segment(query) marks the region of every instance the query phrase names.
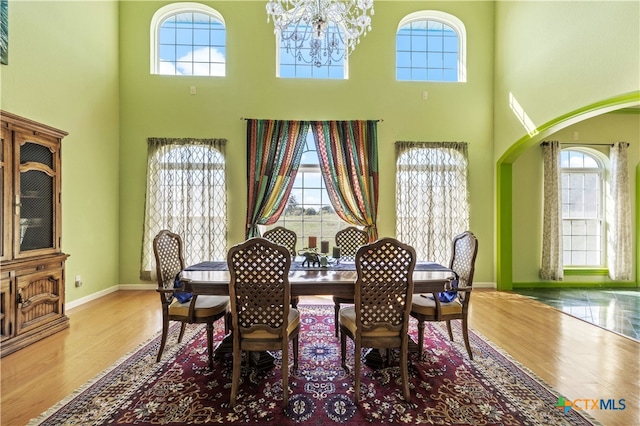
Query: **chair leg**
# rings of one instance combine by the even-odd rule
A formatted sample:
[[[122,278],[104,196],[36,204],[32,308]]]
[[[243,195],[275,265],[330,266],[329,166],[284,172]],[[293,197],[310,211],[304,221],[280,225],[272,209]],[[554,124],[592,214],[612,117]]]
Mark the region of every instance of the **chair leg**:
[[[354,373],[355,377],[355,385],[354,383],[355,389],[355,400],[356,404],[360,404],[360,381],[361,359],[361,349],[360,345],[356,341],[355,348],[355,369]]]
[[[450,319],[445,322],[447,323],[447,327],[449,335],[451,341],[454,341],[452,330],[451,323]]]
[[[238,354],[234,349],[233,359],[232,376],[232,380],[230,402],[230,407],[234,408],[236,404],[236,399],[239,386],[241,369],[242,359],[242,351]]]
[[[334,320],[335,336],[339,338],[339,316],[340,304],[338,303],[334,303]]]
[[[208,362],[208,367],[211,371],[213,368],[213,323],[209,321],[206,325],[207,340]]]
[[[466,316],[462,321],[462,326],[463,336],[466,348],[470,359],[473,360],[473,354],[470,345],[468,334],[468,326]]]
[[[159,362],[161,359],[163,351],[165,347],[166,342],[168,333],[169,323],[168,319],[163,318],[163,324],[161,340],[156,362]]]
[[[293,340],[293,342],[294,348],[293,346],[294,354],[294,371],[298,372],[297,371],[298,369],[298,365],[299,345],[299,337],[300,336],[296,335]]]
[[[403,391],[403,395],[406,402],[411,402],[411,398],[410,393],[408,375],[408,337],[406,337],[403,342],[400,352],[400,363],[401,375]]]
[[[232,325],[232,317],[231,312],[227,312],[225,315],[224,319],[225,335],[229,334],[231,323]]]
[[[346,364],[346,333],[342,331],[341,331],[340,335],[341,349],[341,364],[343,369],[344,369],[348,374],[349,370]]]
[[[288,404],[288,400],[289,388],[288,390],[289,383],[288,376],[289,372],[288,363],[288,348],[289,344],[288,339],[284,345],[283,344],[282,351],[282,376],[283,398],[283,408],[287,408]]]
[[[181,328],[180,333],[178,339],[178,343],[181,343],[183,338],[186,327],[186,323],[184,322],[181,323]]]
[[[423,359],[424,347],[424,338],[425,324],[423,320],[419,319],[418,320],[418,338],[419,356],[421,361]]]
[[[297,308],[299,301],[299,297],[297,296],[295,296],[291,298],[291,305],[294,309],[298,309]]]

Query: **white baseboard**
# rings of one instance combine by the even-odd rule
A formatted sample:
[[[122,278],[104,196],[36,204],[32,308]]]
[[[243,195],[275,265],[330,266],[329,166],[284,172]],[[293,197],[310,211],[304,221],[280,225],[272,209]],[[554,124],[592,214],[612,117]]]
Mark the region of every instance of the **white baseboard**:
[[[119,290],[154,290],[157,288],[157,284],[120,284],[97,292],[65,304],[65,308],[67,311],[104,296]]]
[[[492,282],[475,282],[474,280],[473,285],[474,288],[489,289],[497,289],[497,287],[496,283]]]

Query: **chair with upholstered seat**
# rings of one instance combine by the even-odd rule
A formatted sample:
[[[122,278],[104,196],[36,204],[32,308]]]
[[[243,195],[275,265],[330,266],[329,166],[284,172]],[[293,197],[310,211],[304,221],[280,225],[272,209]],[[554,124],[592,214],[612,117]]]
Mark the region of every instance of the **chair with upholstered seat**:
[[[355,402],[360,403],[361,348],[376,348],[380,349],[399,348],[403,395],[405,400],[410,403],[408,375],[408,333],[409,313],[414,284],[412,277],[416,262],[416,254],[413,248],[392,238],[384,238],[377,241],[360,247],[355,258],[357,276],[355,288],[355,305],[341,308],[339,314],[342,365],[344,369],[348,370],[346,363],[346,336],[350,337],[354,342],[355,350]]]
[[[293,259],[296,255],[297,234],[293,231],[283,227],[279,226],[266,231],[263,234],[263,238],[286,247],[289,251]],[[296,296],[291,298],[291,303],[294,308],[296,308],[300,298]]]
[[[298,368],[298,337],[300,326],[300,314],[297,309],[290,307],[290,285],[288,275],[291,264],[290,252],[283,246],[262,238],[256,237],[234,246],[229,250],[227,259],[230,276],[229,292],[231,301],[233,348],[233,367],[230,406],[235,407],[240,380],[242,352],[278,350],[282,352],[282,371],[283,407],[288,406],[288,377],[289,373],[288,354],[289,340],[293,341],[294,370]]]
[[[183,241],[179,235],[167,230],[161,230],[153,240],[153,248],[156,261],[156,269],[158,285],[157,290],[161,298],[163,326],[160,346],[157,357],[157,362],[160,361],[166,343],[170,321],[177,321],[182,322],[178,342],[182,341],[185,329],[187,323],[202,323],[206,324],[207,341],[209,358],[208,363],[209,368],[213,368],[213,323],[219,319],[225,317],[229,311],[229,296],[210,296],[185,293],[184,289],[175,287],[177,275],[185,268],[183,253]],[[227,329],[227,324],[225,319],[225,332]]]
[[[452,301],[441,301],[441,296],[437,293],[425,295],[417,294],[413,296],[411,314],[418,322],[418,343],[421,360],[424,352],[424,337],[425,321],[446,321],[450,340],[453,341],[453,335],[451,325],[451,320],[461,319],[464,342],[469,356],[473,360],[473,356],[468,337],[468,326],[467,319],[472,287],[475,264],[478,248],[478,242],[473,233],[467,231],[453,238],[452,247],[452,255],[449,266],[457,276],[457,293],[451,296]]]
[[[366,232],[355,227],[348,227],[337,232],[335,238],[336,246],[340,247],[340,261],[354,261],[357,250],[363,245],[367,244],[370,241]],[[340,297],[334,296],[333,299],[334,306],[335,332],[336,337],[338,337],[338,313],[342,304],[354,304],[354,298]]]

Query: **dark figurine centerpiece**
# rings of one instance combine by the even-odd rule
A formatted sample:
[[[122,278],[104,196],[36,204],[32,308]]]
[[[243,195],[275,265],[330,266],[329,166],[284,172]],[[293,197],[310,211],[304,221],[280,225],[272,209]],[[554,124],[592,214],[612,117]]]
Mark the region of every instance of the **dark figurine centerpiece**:
[[[304,256],[304,259],[302,263],[302,267],[314,267],[318,266],[327,267],[329,262],[326,254],[318,253],[317,248],[305,248],[298,252],[299,255]]]

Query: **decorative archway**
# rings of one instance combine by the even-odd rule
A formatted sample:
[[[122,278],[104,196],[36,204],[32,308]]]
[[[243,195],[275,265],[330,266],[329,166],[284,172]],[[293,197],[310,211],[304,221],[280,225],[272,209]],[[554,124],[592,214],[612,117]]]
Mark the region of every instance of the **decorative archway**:
[[[512,272],[513,262],[512,246],[513,242],[512,215],[512,163],[529,148],[550,135],[573,124],[619,109],[640,105],[640,91],[636,91],[589,105],[556,118],[540,126],[530,135],[526,135],[511,146],[497,161],[496,178],[496,281],[498,290],[512,290],[513,278]],[[640,209],[636,207],[636,248],[639,239],[640,227]],[[636,200],[640,200],[640,181],[636,186]],[[640,264],[640,250],[637,250],[636,264]],[[636,181],[640,180],[640,170],[636,169]],[[638,283],[638,276],[636,276],[636,286]],[[636,275],[640,273],[636,267]]]

